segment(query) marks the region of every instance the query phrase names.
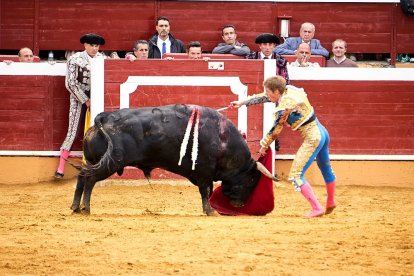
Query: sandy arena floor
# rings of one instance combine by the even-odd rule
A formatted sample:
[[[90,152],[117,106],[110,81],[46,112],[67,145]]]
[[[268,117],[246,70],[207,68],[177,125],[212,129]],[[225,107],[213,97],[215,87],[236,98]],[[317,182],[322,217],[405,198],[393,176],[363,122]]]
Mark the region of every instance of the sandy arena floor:
[[[93,190],[90,216],[73,215],[69,207],[72,201],[75,180],[68,181],[21,185],[0,185],[0,275],[241,275],[414,275],[414,189],[338,185],[337,191],[338,208],[330,215],[315,219],[308,219],[301,217],[308,209],[308,205],[299,193],[295,193],[288,182],[278,182],[275,188],[276,209],[265,217],[234,217],[222,216],[208,217],[202,214],[201,201],[197,188],[185,181],[153,182],[151,186],[142,181],[106,181]],[[325,202],[324,186],[316,186],[315,190],[321,202]]]

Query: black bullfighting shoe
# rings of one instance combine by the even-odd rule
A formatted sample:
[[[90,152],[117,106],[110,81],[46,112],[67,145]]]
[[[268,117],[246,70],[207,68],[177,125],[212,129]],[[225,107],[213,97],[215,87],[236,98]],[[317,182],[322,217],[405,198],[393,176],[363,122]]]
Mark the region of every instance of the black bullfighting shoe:
[[[60,173],[56,171],[54,175],[55,178],[57,179],[61,179],[65,176],[64,175],[63,173]]]

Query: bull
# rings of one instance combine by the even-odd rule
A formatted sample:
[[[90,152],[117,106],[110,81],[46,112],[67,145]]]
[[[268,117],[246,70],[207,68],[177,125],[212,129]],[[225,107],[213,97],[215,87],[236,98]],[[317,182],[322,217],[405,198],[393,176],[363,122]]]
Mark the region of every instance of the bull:
[[[262,173],[271,178],[271,173],[260,163],[255,161],[252,157],[247,144],[239,131],[230,120],[220,113],[213,109],[194,105],[177,105],[132,109],[123,109],[112,112],[103,112],[96,116],[94,124],[84,136],[83,150],[87,165],[83,165],[77,179],[77,183],[71,208],[74,212],[79,213],[89,214],[91,193],[96,182],[103,180],[115,173],[122,175],[125,166],[131,166],[142,170],[148,179],[153,168],[160,168],[182,176],[198,187],[201,196],[203,212],[210,216],[214,211],[208,200],[213,190],[213,181],[221,181],[223,194],[227,196],[234,206],[242,206],[257,183]],[[190,136],[188,130],[194,127],[194,134]],[[192,155],[186,153],[188,148]],[[193,110],[197,110],[195,118]]]

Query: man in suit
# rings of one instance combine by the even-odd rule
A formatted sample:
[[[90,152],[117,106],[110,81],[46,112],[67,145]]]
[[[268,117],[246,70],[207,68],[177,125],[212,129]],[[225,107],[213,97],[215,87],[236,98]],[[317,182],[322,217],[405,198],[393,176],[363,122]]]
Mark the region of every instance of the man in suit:
[[[300,37],[294,37],[285,39],[287,40],[282,44],[277,46],[274,51],[276,54],[283,55],[294,55],[297,48],[303,42],[308,43],[311,49],[311,55],[319,55],[323,56],[327,59],[329,59],[329,52],[323,47],[318,39],[314,39],[315,27],[312,23],[306,22],[301,25],[300,33]]]
[[[168,53],[185,53],[185,47],[182,41],[174,37],[170,32],[170,22],[168,18],[164,16],[159,16],[156,21],[156,33],[150,38],[149,43],[149,50],[148,59],[162,59],[163,54]]]
[[[262,33],[256,37],[255,42],[259,46],[260,51],[252,52],[245,58],[250,59],[276,59],[276,68],[277,66],[276,74],[281,76],[285,78],[287,84],[289,84],[289,79],[287,67],[287,61],[280,55],[273,52],[275,48],[280,42],[279,38],[275,35],[270,33]]]

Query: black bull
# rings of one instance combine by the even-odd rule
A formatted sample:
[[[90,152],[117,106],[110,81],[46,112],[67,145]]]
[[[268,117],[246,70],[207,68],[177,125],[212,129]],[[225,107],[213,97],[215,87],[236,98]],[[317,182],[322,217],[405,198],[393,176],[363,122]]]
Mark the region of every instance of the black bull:
[[[203,211],[209,215],[214,212],[208,200],[213,190],[213,181],[222,181],[223,193],[228,196],[233,204],[241,206],[245,201],[257,183],[261,175],[260,169],[266,176],[271,177],[271,174],[252,158],[247,144],[238,130],[230,120],[215,110],[210,108],[191,105],[168,105],[168,106],[133,109],[123,109],[118,111],[101,113],[95,119],[95,123],[85,135],[83,149],[87,165],[82,167],[77,180],[77,184],[71,209],[75,212],[90,213],[90,199],[93,188],[96,182],[107,178],[116,172],[121,175],[125,166],[132,166],[141,169],[148,179],[151,172],[154,168],[161,168],[185,177],[198,187],[201,195]],[[194,135],[190,135],[185,156],[179,166],[180,150],[191,115],[194,109],[199,111],[198,156],[193,170],[191,157]],[[82,208],[80,202],[83,194]],[[194,116],[193,128],[196,120]]]

